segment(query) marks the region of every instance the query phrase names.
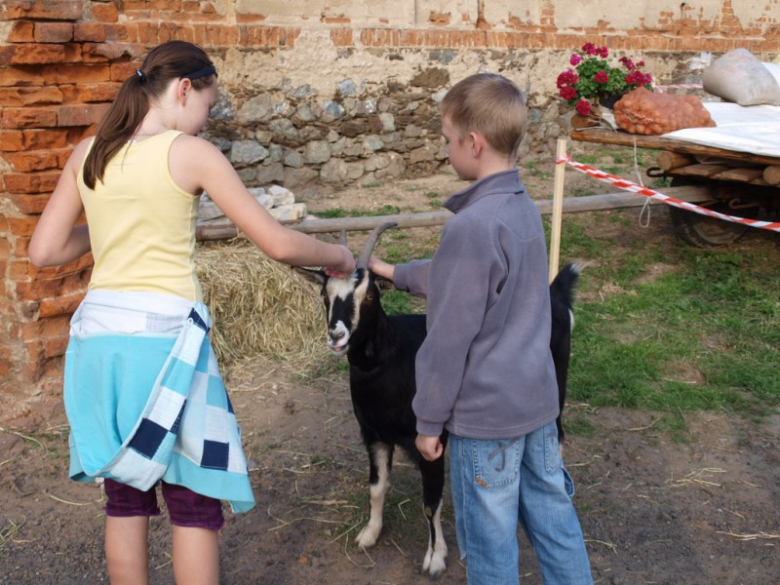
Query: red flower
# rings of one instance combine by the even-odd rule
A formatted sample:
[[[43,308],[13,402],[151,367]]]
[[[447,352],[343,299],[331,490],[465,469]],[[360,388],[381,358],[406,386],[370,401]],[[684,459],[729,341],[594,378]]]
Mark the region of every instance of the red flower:
[[[565,86],[560,89],[559,94],[563,99],[568,100],[575,99],[577,96],[577,92],[575,88],[571,86]]]
[[[576,105],[576,109],[577,113],[583,116],[588,116],[591,111],[591,103],[585,100],[579,100]]]
[[[576,53],[571,56],[570,61],[570,65],[574,66],[578,65],[582,60],[581,56]]]
[[[560,88],[566,85],[574,85],[578,82],[578,77],[573,70],[566,70],[559,75],[557,81],[557,87]]]
[[[595,82],[600,84],[604,84],[608,83],[609,79],[609,78],[608,74],[604,71],[599,71],[594,77]]]

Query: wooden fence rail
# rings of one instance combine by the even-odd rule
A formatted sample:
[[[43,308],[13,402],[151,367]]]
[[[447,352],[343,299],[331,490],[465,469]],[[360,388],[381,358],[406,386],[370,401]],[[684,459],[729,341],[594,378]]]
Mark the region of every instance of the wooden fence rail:
[[[421,227],[443,225],[452,214],[447,210],[391,215],[337,218],[309,218],[296,222],[282,222],[289,228],[306,233],[332,233],[342,231],[363,231],[370,230],[386,222],[395,222],[402,228]],[[563,213],[572,213],[589,212],[643,206],[647,200],[645,196],[622,192],[579,197],[563,198]],[[229,219],[223,219],[200,223],[196,227],[196,237],[200,241],[224,240],[238,236],[238,229]],[[703,203],[711,200],[708,189],[701,186],[685,186],[664,189],[664,194],[691,203]],[[535,202],[542,216],[552,214],[553,200],[539,200]],[[659,205],[658,201],[651,199],[650,205]]]

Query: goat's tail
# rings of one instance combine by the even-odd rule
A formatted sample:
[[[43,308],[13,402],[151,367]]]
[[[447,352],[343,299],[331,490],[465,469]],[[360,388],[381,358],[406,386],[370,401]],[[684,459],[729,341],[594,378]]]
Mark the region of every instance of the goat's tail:
[[[574,290],[582,270],[581,266],[576,263],[568,263],[557,274],[550,286],[550,291],[551,297],[565,304],[568,309],[572,310],[574,302]]]

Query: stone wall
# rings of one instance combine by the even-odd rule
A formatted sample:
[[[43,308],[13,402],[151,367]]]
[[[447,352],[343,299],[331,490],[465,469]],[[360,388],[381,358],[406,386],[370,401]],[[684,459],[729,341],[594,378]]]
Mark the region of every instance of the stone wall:
[[[382,0],[342,2],[319,0],[94,0],[4,0],[0,6],[0,263],[2,321],[0,325],[0,418],[41,413],[59,401],[60,376],[70,316],[83,296],[91,267],[89,256],[61,268],[37,269],[28,262],[25,246],[73,145],[92,132],[123,80],[132,73],[147,49],[170,39],[190,40],[206,48],[220,72],[220,98],[207,134],[226,153],[250,188],[279,184],[304,194],[307,190],[379,182],[429,174],[445,165],[438,132],[437,104],[450,84],[476,71],[500,72],[514,80],[526,93],[532,121],[521,155],[552,156],[555,140],[567,132],[570,112],[556,97],[555,80],[573,51],[587,41],[608,46],[612,52],[646,60],[648,69],[663,83],[692,82],[713,56],[741,46],[768,60],[776,56],[780,0],[704,0],[697,2],[597,0],[584,5],[562,0],[541,0],[520,3],[507,0]]]

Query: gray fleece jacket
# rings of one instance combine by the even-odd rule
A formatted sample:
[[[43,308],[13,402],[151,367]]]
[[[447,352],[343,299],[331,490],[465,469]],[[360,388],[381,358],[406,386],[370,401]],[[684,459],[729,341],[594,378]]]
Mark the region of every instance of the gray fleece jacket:
[[[546,240],[540,214],[519,178],[518,169],[489,175],[450,197],[443,205],[456,214],[444,226],[439,247],[432,260],[415,261],[395,266],[394,281],[398,288],[428,298],[427,337],[416,357],[417,392],[413,404],[419,434],[438,436],[444,428],[459,436],[478,439],[512,438],[527,434],[554,420],[558,414],[557,384],[550,347],[551,315],[548,280]]]

